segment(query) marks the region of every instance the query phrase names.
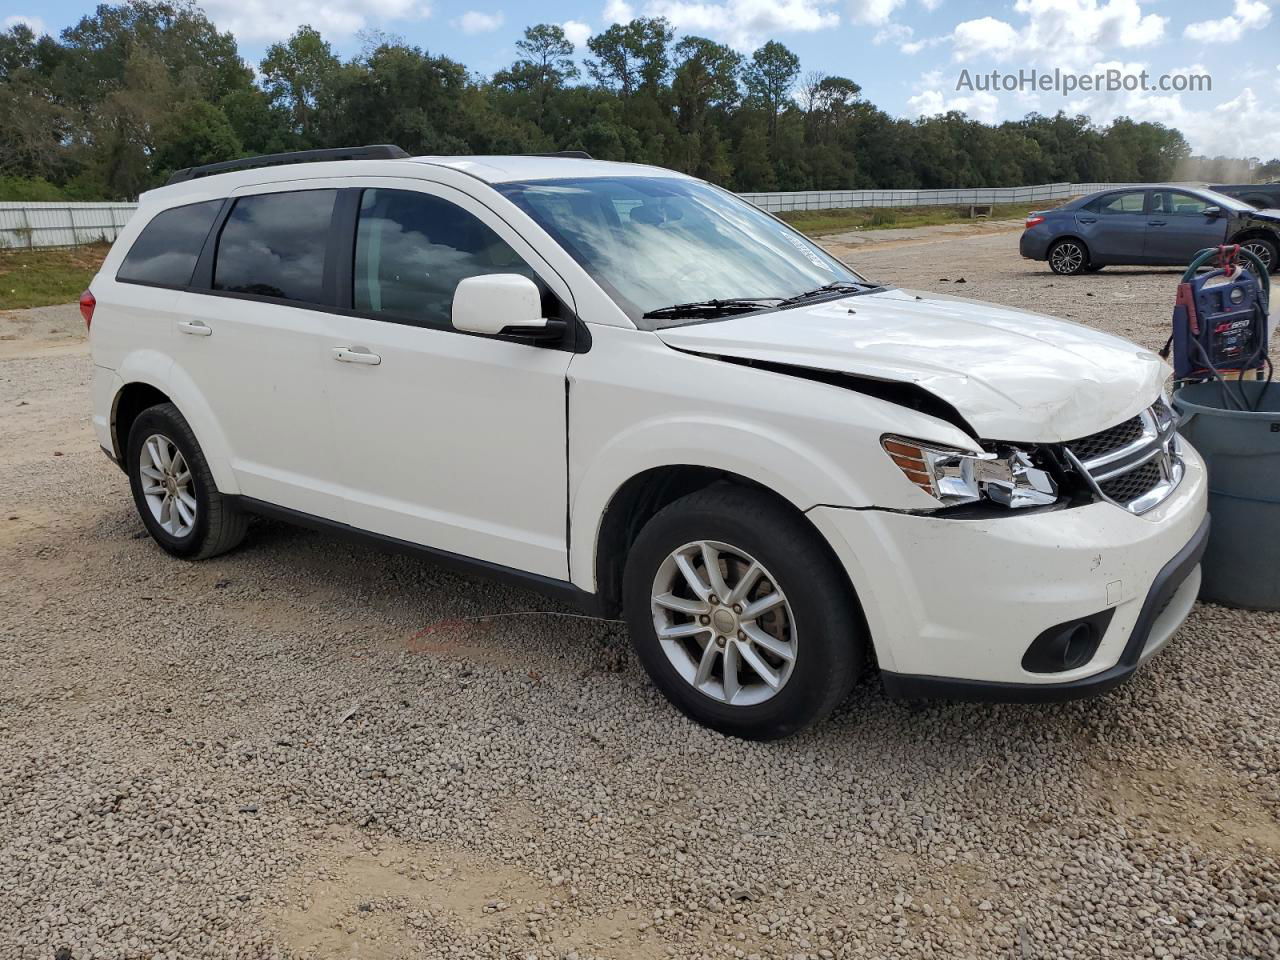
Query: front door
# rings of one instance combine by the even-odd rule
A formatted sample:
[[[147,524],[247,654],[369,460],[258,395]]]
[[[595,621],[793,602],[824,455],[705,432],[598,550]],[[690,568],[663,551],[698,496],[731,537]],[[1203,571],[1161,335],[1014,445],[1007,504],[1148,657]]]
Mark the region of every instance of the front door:
[[[400,189],[368,188],[360,196],[351,284],[351,315],[335,315],[326,382],[352,526],[460,555],[563,580],[567,578],[566,374],[572,354],[560,348],[457,332],[451,325],[452,295],[460,279],[485,273],[521,273],[542,284],[547,302],[571,302],[566,286],[503,221],[477,201],[450,187],[420,183]]]
[[[1154,190],[1146,237],[1147,258],[1154,263],[1187,265],[1200,250],[1222,244],[1225,240],[1227,220],[1226,215],[1208,216],[1204,212],[1212,206],[1211,202],[1186,192],[1174,190]]]

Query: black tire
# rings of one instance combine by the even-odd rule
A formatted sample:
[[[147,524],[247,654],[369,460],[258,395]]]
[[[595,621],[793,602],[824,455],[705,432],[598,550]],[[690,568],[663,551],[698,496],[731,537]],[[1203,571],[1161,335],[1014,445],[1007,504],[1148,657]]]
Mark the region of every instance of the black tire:
[[[866,659],[866,638],[860,609],[844,574],[832,552],[800,513],[763,491],[723,483],[686,496],[668,505],[649,521],[638,536],[627,559],[623,587],[624,609],[634,649],[658,689],[691,719],[726,734],[756,741],[786,737],[825,718],[845,698],[861,673]],[[678,671],[658,640],[652,597],[655,578],[674,550],[702,539],[730,545],[759,561],[784,595],[794,630],[794,659],[789,676],[768,700],[749,706],[734,706],[701,691]],[[709,636],[702,650],[714,642]]]
[[[217,489],[203,453],[186,420],[173,404],[165,403],[145,409],[135,420],[130,430],[126,448],[126,462],[131,490],[139,515],[151,536],[168,553],[181,558],[193,560],[205,559],[231,550],[243,540],[248,524],[247,516],[234,508]],[[191,474],[190,487],[196,501],[195,519],[189,531],[180,536],[162,526],[143,493],[142,450],[148,439],[156,436],[167,438],[180,452]]]
[[[1280,266],[1280,257],[1277,250],[1277,244],[1269,240],[1258,238],[1251,238],[1240,242],[1242,247],[1248,247],[1264,261],[1268,268],[1268,272],[1274,274]],[[1248,261],[1241,261],[1249,265],[1253,265]]]
[[[1067,238],[1056,242],[1050,249],[1048,255],[1049,268],[1055,273],[1061,275],[1077,275],[1087,271],[1090,262],[1088,249],[1083,242],[1071,238]]]

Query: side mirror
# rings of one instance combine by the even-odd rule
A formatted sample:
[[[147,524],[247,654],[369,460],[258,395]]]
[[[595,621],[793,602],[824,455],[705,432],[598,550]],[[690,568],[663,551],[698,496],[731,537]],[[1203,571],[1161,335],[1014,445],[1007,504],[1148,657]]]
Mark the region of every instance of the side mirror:
[[[550,320],[543,316],[540,291],[535,283],[527,277],[517,274],[490,274],[464,278],[455,289],[452,306],[452,324],[455,330],[493,336],[504,332],[538,338],[552,338],[560,335],[564,329],[564,321]]]
[[[1204,214],[1205,216],[1211,219],[1215,219],[1221,217],[1223,213],[1222,207],[1216,205],[1205,207]]]

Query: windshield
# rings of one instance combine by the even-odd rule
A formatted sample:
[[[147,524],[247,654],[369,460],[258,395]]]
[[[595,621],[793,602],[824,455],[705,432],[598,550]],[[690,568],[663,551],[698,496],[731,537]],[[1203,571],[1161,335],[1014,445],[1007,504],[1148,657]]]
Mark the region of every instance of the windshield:
[[[1199,194],[1204,198],[1226,209],[1238,212],[1250,212],[1255,209],[1252,205],[1238,199],[1210,190],[1202,190]]]
[[[700,181],[661,177],[623,177],[574,179],[500,184],[495,187],[525,211],[574,257],[642,330],[689,323],[688,313],[646,318],[644,314],[677,305],[715,301],[770,301],[747,308],[762,309],[831,284],[865,284],[864,279],[797,232],[734,195]]]

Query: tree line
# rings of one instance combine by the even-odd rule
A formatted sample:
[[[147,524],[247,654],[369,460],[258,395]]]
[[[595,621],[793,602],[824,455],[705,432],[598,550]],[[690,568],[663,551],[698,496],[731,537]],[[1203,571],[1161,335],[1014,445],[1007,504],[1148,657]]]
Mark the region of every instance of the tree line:
[[[1083,116],[1037,115],[989,126],[956,112],[914,120],[897,119],[866,100],[854,78],[803,71],[796,55],[775,40],[746,55],[705,37],[681,36],[663,18],[639,18],[610,26],[587,40],[583,66],[561,27],[543,23],[525,29],[515,62],[491,76],[471,74],[463,64],[380,32],[362,34],[362,52],[345,60],[309,25],[270,47],[254,72],[239,54],[236,40],[191,3],[139,1],[101,6],[55,38],[18,23],[0,36],[0,199],[126,199],[162,182],[174,169],[247,155],[367,143],[396,143],[413,154],[511,154],[583,149],[595,157],[669,166],[741,191],[994,186],[1063,181],[1141,181],[1169,179],[1190,154],[1185,139],[1175,128],[1123,118],[1101,127]]]

